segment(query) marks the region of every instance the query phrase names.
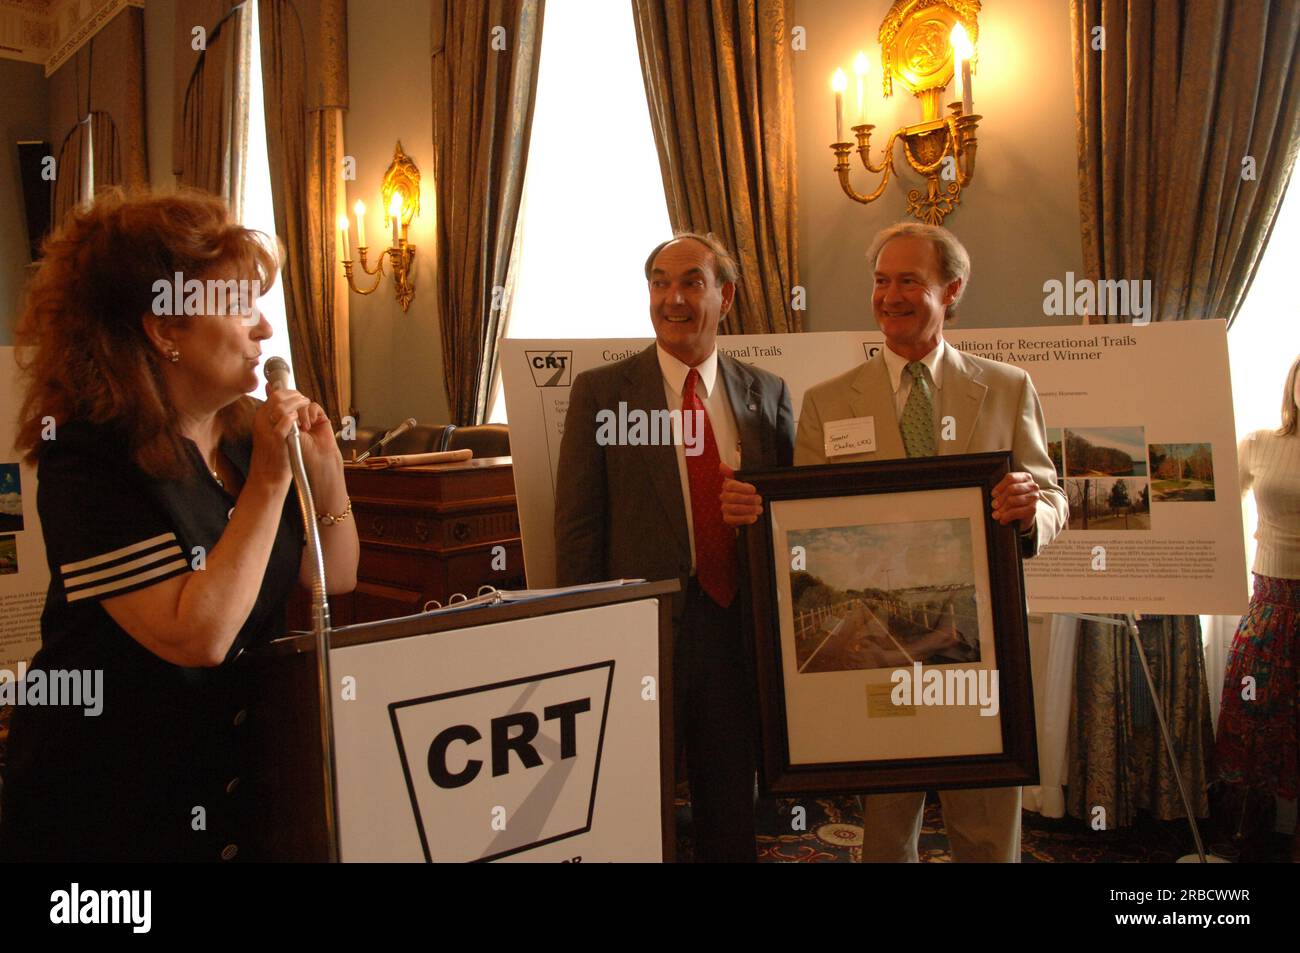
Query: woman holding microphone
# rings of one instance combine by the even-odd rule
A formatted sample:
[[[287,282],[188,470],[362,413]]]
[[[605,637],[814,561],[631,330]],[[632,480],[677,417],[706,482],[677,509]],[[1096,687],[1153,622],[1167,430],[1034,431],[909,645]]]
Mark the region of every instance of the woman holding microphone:
[[[252,810],[243,757],[254,709],[245,649],[283,634],[285,604],[295,584],[311,587],[302,523],[293,493],[286,439],[296,421],[319,519],[329,593],[354,588],[359,548],[333,429],[321,408],[294,390],[274,390],[263,404],[246,395],[257,388],[261,344],[272,331],[253,303],[275,278],[276,262],[261,236],[234,223],[221,200],[197,192],[135,198],[112,193],[73,215],[45,244],[45,257],[31,284],[16,336],[27,376],[16,447],[38,466],[37,503],[51,577],[33,671],[73,673],[88,685],[103,677],[96,706],[20,705],[14,715],[0,817],[0,860],[231,860],[249,855],[243,818]],[[190,295],[196,278],[203,294]]]

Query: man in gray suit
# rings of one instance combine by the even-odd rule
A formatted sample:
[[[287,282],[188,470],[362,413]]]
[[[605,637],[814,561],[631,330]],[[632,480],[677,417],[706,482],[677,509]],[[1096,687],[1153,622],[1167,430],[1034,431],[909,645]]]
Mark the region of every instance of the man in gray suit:
[[[807,465],[1011,450],[1014,469],[993,489],[992,514],[1002,523],[1018,525],[1024,557],[1036,555],[1067,524],[1068,508],[1048,453],[1041,407],[1029,376],[1019,367],[965,354],[943,341],[943,324],[952,316],[969,280],[970,262],[966,250],[946,228],[903,222],[879,233],[866,255],[874,270],[873,310],[887,343],[881,352],[853,370],[811,388],[804,397],[798,424],[794,464]],[[945,824],[955,860],[1016,862],[1020,856],[1020,787],[940,792]],[[863,861],[916,861],[925,792],[866,796]],[[723,517],[732,525],[754,522],[762,507],[754,486],[731,479],[723,487]]]
[[[736,531],[723,522],[720,503],[722,481],[741,466],[790,466],[795,426],[788,392],[782,379],[717,352],[717,325],[733,304],[737,274],[734,260],[713,237],[684,232],[654,249],[645,265],[656,344],[629,358],[579,374],[572,385],[558,467],[554,528],[558,584],[571,585],[614,578],[680,579],[683,588],[672,603],[675,633],[673,698],[676,742],[686,750],[697,861],[755,861],[753,809],[754,747],[752,692],[747,681],[738,592]],[[681,415],[676,439],[665,439],[657,423],[673,412]],[[609,426],[612,420],[630,421],[627,427]],[[651,422],[637,430],[636,420]]]

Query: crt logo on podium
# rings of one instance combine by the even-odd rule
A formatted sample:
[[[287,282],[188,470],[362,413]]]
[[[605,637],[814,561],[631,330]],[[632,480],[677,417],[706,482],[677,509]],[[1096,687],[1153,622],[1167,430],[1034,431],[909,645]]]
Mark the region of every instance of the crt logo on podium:
[[[388,707],[425,859],[431,862],[489,861],[508,856],[590,831],[597,801],[597,785],[615,663],[611,661],[392,703]]]

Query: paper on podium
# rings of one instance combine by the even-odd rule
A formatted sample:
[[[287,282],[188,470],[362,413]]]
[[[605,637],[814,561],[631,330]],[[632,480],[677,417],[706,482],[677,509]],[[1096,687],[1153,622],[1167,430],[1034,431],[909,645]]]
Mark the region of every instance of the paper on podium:
[[[617,588],[623,586],[644,583],[644,578],[610,580],[594,583],[555,588],[528,590],[500,590],[490,587],[483,587],[489,591],[482,591],[475,597],[451,601],[445,606],[440,605],[434,600],[427,604],[423,614],[435,614],[493,605],[508,604],[555,597],[561,595]],[[436,606],[431,609],[427,607],[431,604]]]
[[[472,449],[466,448],[461,450],[388,456],[372,456],[361,462],[348,465],[371,469],[380,469],[417,466],[423,466],[467,461],[473,457]]]

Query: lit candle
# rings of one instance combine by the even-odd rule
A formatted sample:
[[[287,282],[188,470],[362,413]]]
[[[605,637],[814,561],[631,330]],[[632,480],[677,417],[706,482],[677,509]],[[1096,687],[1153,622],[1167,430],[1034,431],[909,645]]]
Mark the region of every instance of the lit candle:
[[[963,105],[963,113],[967,115],[973,114],[973,97],[970,64],[974,49],[969,37],[962,24],[958,23],[953,27],[950,36],[954,59],[954,76],[958,84],[958,93]]]
[[[346,215],[340,215],[337,220],[337,224],[339,232],[339,239],[338,246],[340,255],[342,260],[350,260],[348,241],[348,235],[349,223]]]
[[[837,67],[832,79],[832,87],[835,93],[836,121],[836,142],[843,142],[843,93],[847,85],[846,75],[842,69]]]
[[[398,228],[402,213],[402,201],[400,193],[394,193],[390,202],[389,211],[392,227],[392,247],[398,247]]]
[[[857,124],[862,125],[867,124],[866,111],[865,78],[868,71],[868,60],[864,53],[860,51],[854,61],[854,68],[857,84]]]
[[[363,201],[359,200],[354,204],[354,212],[356,216],[358,235],[358,244],[359,248],[365,248],[367,245],[364,230],[364,218],[366,209]]]

